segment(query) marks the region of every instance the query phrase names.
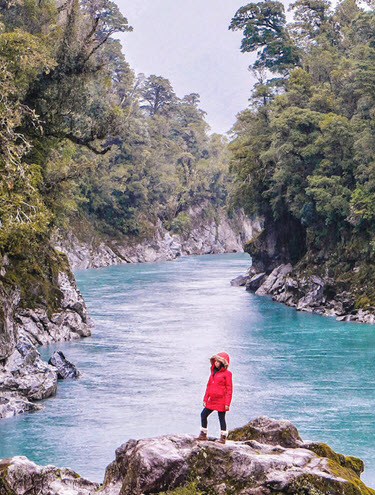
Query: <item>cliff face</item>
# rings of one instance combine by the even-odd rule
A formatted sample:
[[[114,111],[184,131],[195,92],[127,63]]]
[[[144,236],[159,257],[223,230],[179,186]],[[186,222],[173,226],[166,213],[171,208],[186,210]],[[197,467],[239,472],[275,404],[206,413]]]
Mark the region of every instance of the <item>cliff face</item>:
[[[292,219],[284,219],[284,221],[277,223],[264,220],[262,222],[263,228],[245,244],[245,251],[251,255],[253,260],[253,270],[257,272],[264,272],[268,274],[275,268],[281,264],[290,263],[295,264],[305,255],[305,230],[300,227],[300,224]]]
[[[352,321],[368,323],[375,323],[375,290],[373,286],[373,265],[346,249],[331,250],[328,244],[320,249],[311,249],[305,252],[306,237],[303,232],[290,226],[270,224],[246,244],[245,249],[252,257],[253,263],[247,274],[233,281],[233,285],[245,285],[248,290],[253,291],[258,295],[270,295],[276,301],[294,307],[298,310],[336,317],[339,321]]]
[[[189,210],[189,225],[177,233],[165,229],[159,219],[151,229],[153,234],[141,240],[125,238],[121,239],[104,239],[94,235],[90,236],[84,240],[79,240],[79,234],[71,232],[67,234],[60,234],[57,238],[55,244],[58,249],[67,254],[71,267],[75,269],[84,268],[95,268],[114,264],[144,262],[165,261],[174,259],[180,256],[208,254],[218,254],[234,252],[243,252],[243,244],[253,237],[261,228],[260,222],[249,218],[240,210],[235,212],[230,218],[225,210],[219,210],[214,216],[208,217],[205,213],[205,205],[201,205]]]
[[[9,259],[5,254],[1,259],[0,300],[0,418],[7,417],[41,407],[34,402],[56,394],[57,378],[57,369],[42,361],[36,346],[85,337],[90,335],[93,324],[88,315],[85,303],[77,287],[64,255],[48,250],[48,254],[41,252],[39,270],[34,274],[28,260],[27,269],[21,269],[22,261]]]
[[[39,467],[24,457],[15,457],[0,461],[0,493],[11,495],[23,495],[27,493],[38,493],[42,495],[52,495],[66,493],[73,495],[87,495],[96,493],[102,495],[180,494],[189,495],[205,494],[216,495],[236,494],[249,495],[279,495],[283,494],[298,495],[374,495],[375,491],[365,486],[359,478],[365,467],[360,459],[336,453],[325,444],[314,442],[304,442],[300,437],[297,430],[290,422],[273,420],[266,417],[259,417],[243,427],[230,432],[230,439],[224,446],[213,441],[197,442],[192,435],[182,434],[139,440],[131,440],[117,449],[115,460],[107,467],[103,484],[99,485],[82,478],[69,469],[59,469],[52,466]]]

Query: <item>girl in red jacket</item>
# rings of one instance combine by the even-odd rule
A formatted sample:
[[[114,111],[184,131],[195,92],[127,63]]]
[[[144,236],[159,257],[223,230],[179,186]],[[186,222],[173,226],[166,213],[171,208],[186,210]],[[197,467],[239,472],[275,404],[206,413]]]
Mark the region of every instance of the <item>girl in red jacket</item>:
[[[202,441],[207,440],[207,418],[214,410],[218,411],[221,430],[221,435],[219,443],[225,444],[228,433],[225,418],[226,413],[229,409],[232,397],[232,373],[227,369],[229,365],[229,357],[227,353],[221,352],[210,357],[211,367],[211,371],[203,401],[204,408],[201,414],[201,429],[199,437],[196,439]]]

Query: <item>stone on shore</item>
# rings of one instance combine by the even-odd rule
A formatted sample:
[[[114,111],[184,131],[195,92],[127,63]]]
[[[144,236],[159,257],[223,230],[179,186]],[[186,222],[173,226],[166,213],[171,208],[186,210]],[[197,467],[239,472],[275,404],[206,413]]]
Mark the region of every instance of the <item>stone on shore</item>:
[[[30,401],[25,397],[19,393],[7,391],[0,391],[0,419],[7,418],[27,412],[39,410],[44,409],[41,405]]]
[[[41,400],[47,398],[56,393],[57,387],[57,376],[56,369],[42,360],[39,353],[31,342],[25,338],[21,338],[17,344],[14,353],[8,358],[0,376],[0,389],[9,391],[18,392],[30,400]]]
[[[20,414],[28,411],[41,410],[42,406],[34,404],[33,401],[45,399],[55,394],[57,389],[57,370],[42,360],[40,354],[32,343],[25,337],[21,337],[17,343],[14,351],[0,368],[0,418],[8,417]]]

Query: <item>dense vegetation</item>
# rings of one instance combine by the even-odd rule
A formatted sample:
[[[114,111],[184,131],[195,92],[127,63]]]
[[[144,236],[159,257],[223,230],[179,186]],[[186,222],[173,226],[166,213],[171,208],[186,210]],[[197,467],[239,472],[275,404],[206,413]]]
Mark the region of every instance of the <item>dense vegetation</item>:
[[[28,281],[24,292],[46,300],[53,291],[56,255],[51,247],[50,238],[56,228],[70,229],[73,225],[86,226],[99,235],[117,236],[121,235],[136,236],[146,235],[159,218],[169,230],[181,231],[189,222],[189,207],[198,204],[225,205],[227,195],[228,165],[226,140],[218,135],[209,136],[204,112],[199,109],[199,95],[194,93],[178,98],[168,80],[160,76],[135,76],[125,59],[120,43],[113,37],[117,33],[133,30],[114,2],[107,0],[0,0],[0,263],[6,254],[11,263],[6,282]]]
[[[251,100],[251,107],[240,114],[234,130],[232,169],[236,178],[236,202],[245,206],[248,213],[264,216],[266,230],[275,232],[293,262],[347,282],[357,294],[357,305],[375,305],[375,293],[373,279],[375,272],[375,70],[375,13],[369,5],[350,0],[343,0],[334,7],[326,0],[298,0],[289,7],[294,16],[292,23],[287,22],[283,4],[276,1],[251,3],[239,9],[232,20],[230,29],[243,31],[242,52],[257,52],[252,68],[257,78]]]
[[[162,77],[141,75],[136,78],[126,62],[119,42],[113,39],[113,33],[132,30],[114,2],[107,0],[71,0],[64,2],[49,0],[5,0],[0,3],[1,27],[0,35],[1,93],[1,180],[0,200],[4,206],[0,211],[1,228],[0,248],[17,254],[24,240],[50,230],[54,225],[63,223],[71,213],[89,215],[100,228],[111,232],[138,234],[142,227],[142,220],[151,213],[171,224],[178,214],[197,202],[207,199],[224,204],[226,195],[226,175],[227,165],[225,140],[219,135],[208,136],[203,112],[199,108],[199,95],[194,93],[179,99],[168,80]]]

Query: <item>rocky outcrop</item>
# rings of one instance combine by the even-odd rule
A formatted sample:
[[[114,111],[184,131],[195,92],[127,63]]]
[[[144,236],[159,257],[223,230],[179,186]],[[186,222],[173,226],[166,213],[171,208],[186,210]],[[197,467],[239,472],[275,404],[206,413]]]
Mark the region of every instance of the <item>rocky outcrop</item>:
[[[274,301],[280,302],[304,312],[312,312],[328,316],[333,316],[340,321],[351,321],[365,323],[375,323],[375,304],[373,300],[372,271],[368,269],[367,262],[343,250],[332,252],[328,246],[322,246],[320,250],[314,248],[306,251],[306,246],[312,240],[307,238],[307,232],[299,223],[292,219],[275,222],[265,219],[262,223],[263,227],[245,246],[245,250],[252,258],[252,265],[246,273],[231,281],[232,285],[246,286],[247,290],[254,292],[258,295],[270,295]]]
[[[27,493],[37,493],[41,495],[70,494],[131,495],[173,493],[195,495],[199,493],[215,494],[264,495],[298,494],[311,495],[375,495],[375,491],[365,486],[359,478],[365,467],[360,459],[336,453],[325,444],[302,441],[296,428],[289,422],[260,417],[241,428],[232,431],[225,446],[211,441],[197,442],[194,436],[184,434],[129,441],[117,449],[115,460],[107,467],[103,484],[99,486],[81,478],[69,469],[58,469],[52,466],[40,467],[23,457],[14,457],[0,462],[0,493],[23,495]]]
[[[271,295],[272,299],[305,312],[312,312],[328,316],[335,316],[338,321],[350,321],[368,323],[375,323],[375,315],[373,310],[360,309],[355,308],[355,300],[353,294],[346,290],[338,282],[327,276],[319,276],[315,274],[302,273],[290,264],[282,264],[273,269],[269,276],[264,273],[255,273],[253,268],[245,276],[245,283],[247,290],[253,291],[258,295]]]
[[[58,373],[57,368],[42,361],[36,347],[56,342],[77,339],[91,335],[92,321],[88,315],[85,303],[77,287],[73,276],[65,264],[60,265],[66,269],[61,269],[56,273],[55,280],[51,285],[59,297],[58,306],[52,311],[48,304],[43,300],[32,309],[26,309],[22,306],[21,289],[17,284],[13,283],[14,275],[9,276],[7,272],[12,269],[5,255],[2,259],[0,282],[0,418],[8,417],[28,411],[42,408],[33,402],[47,398],[56,393]]]
[[[253,263],[254,273],[270,273],[273,269],[282,264],[290,263],[295,264],[302,258],[305,253],[306,237],[305,229],[301,227],[300,223],[289,216],[277,222],[267,219],[262,219],[262,229],[257,232],[245,245],[245,251],[252,255]]]
[[[58,286],[63,296],[60,305],[59,311],[49,316],[47,308],[40,307],[33,310],[29,309],[17,309],[15,312],[16,334],[25,336],[35,345],[45,345],[60,341],[68,341],[90,336],[93,323],[88,314],[84,300],[77,286],[73,276],[65,272],[58,273]]]
[[[23,456],[17,456],[9,459],[4,459],[0,461],[0,494],[9,495],[43,494],[47,495],[89,495],[95,493],[99,486],[97,483],[92,482],[80,477],[77,473],[70,469],[66,468],[58,468],[52,465],[44,466],[39,466]]]
[[[245,427],[231,432],[230,438],[240,438],[241,440],[229,441],[224,446],[210,441],[198,443],[191,435],[173,435],[157,438],[129,442],[116,450],[116,459],[107,469],[102,491],[106,495],[136,495],[162,492],[184,486],[194,486],[197,491],[216,494],[236,493],[246,495],[266,495],[286,493],[293,494],[299,493],[320,495],[328,493],[332,495],[375,493],[367,488],[360,482],[359,477],[363,469],[363,463],[358,459],[339,455],[314,443],[305,443],[301,440],[295,427],[286,421],[279,422],[268,418],[259,418]],[[313,450],[320,451],[318,456]]]
[[[60,379],[77,378],[81,375],[76,366],[68,360],[66,359],[64,354],[60,351],[56,351],[51,357],[47,363],[55,368],[56,368],[57,376]]]
[[[18,287],[5,286],[0,282],[0,362],[8,357],[12,353],[17,341],[16,333],[14,327],[14,314],[20,299],[20,291]],[[5,254],[0,260],[0,277],[5,277],[7,267],[9,264],[8,258]]]
[[[181,256],[189,255],[216,254],[235,252],[243,252],[243,244],[253,237],[261,228],[260,221],[249,219],[242,210],[235,212],[230,219],[226,210],[218,211],[215,216],[207,217],[204,212],[205,204],[189,209],[189,217],[192,221],[183,233],[175,233],[166,230],[160,220],[150,228],[152,235],[142,240],[128,239],[130,238],[104,240],[93,235],[83,241],[71,232],[58,235],[55,241],[56,248],[67,254],[71,267],[75,269],[88,268],[94,268],[123,263],[150,262],[171,260]]]

